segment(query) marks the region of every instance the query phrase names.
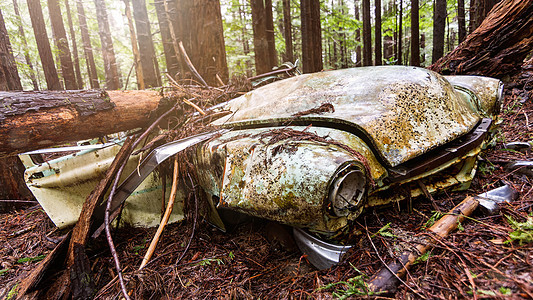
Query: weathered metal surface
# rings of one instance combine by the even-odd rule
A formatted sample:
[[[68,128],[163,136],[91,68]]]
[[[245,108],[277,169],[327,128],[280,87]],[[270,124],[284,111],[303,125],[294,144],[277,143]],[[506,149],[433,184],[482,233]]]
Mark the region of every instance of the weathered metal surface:
[[[512,189],[508,184],[503,186],[475,196],[475,199],[479,201],[479,206],[485,214],[492,215],[499,213],[499,205],[505,202],[511,202],[515,200],[518,196],[517,190]]]
[[[217,205],[242,211],[249,214],[295,226],[309,228],[319,232],[331,233],[345,226],[349,220],[353,220],[361,212],[357,208],[346,216],[338,217],[332,211],[328,211],[328,200],[330,183],[337,171],[348,165],[364,170],[361,162],[349,152],[333,144],[286,139],[270,144],[269,140],[275,136],[270,134],[275,128],[232,131],[208,142],[198,149],[196,165],[200,182],[208,194],[219,199]],[[377,161],[368,147],[357,137],[348,133],[333,129],[312,127],[305,130],[320,136],[326,136],[349,147],[365,156],[370,167],[372,178],[378,180],[384,176],[386,171]],[[295,130],[304,130],[306,127],[291,127]]]
[[[229,126],[260,126],[304,121],[315,125],[319,124],[329,127],[346,127],[348,131],[358,131],[365,135],[371,144],[387,165],[396,166],[460,136],[471,130],[480,119],[480,115],[472,106],[470,102],[456,94],[452,86],[441,76],[425,69],[399,66],[350,69],[308,74],[276,82],[248,93],[228,103],[224,108],[234,113],[218,120],[214,123]],[[294,118],[295,114],[315,108],[322,103],[331,103],[336,111],[317,114],[311,114]]]
[[[298,247],[303,253],[308,255],[307,258],[314,266],[321,270],[329,268],[339,263],[344,255],[352,246],[337,245],[323,241],[315,237],[303,230],[296,228],[293,231],[296,243]]]
[[[26,166],[25,178],[27,185],[55,225],[62,228],[75,224],[78,218],[85,199],[103,177],[121,146],[115,145],[103,149],[82,151],[72,155],[68,155],[39,165],[32,165],[29,155],[20,155]],[[150,227],[159,224],[161,212],[161,186],[160,182],[151,173],[133,192],[126,203],[122,216],[122,221],[135,226]],[[183,219],[183,201],[177,201],[171,220],[173,222]],[[135,170],[138,164],[139,156],[131,156],[124,171],[123,177]],[[180,191],[177,197],[182,200],[185,195]]]
[[[453,86],[464,88],[472,92],[472,93],[479,103],[478,109],[484,114],[491,117],[498,114],[501,110],[503,95],[503,84],[500,80],[492,78],[479,76],[444,76]]]

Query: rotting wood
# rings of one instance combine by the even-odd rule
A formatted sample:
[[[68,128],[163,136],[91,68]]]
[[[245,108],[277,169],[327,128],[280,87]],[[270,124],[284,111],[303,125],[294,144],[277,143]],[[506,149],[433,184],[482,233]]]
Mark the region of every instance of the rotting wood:
[[[466,38],[456,49],[440,59],[432,65],[428,69],[444,74],[472,74],[499,77],[519,71],[522,63],[533,47],[533,6],[530,1],[514,0],[506,0],[498,3],[479,27]]]
[[[396,260],[380,270],[373,276],[368,283],[369,290],[375,292],[382,292],[384,291],[391,292],[395,291],[398,283],[398,278],[404,277],[407,271],[417,258],[427,252],[432,246],[436,238],[442,238],[446,236],[451,232],[457,228],[458,224],[464,220],[468,216],[476,209],[479,203],[475,198],[469,196],[451,210],[427,230],[439,237],[427,235],[413,250],[408,250],[403,252]]]
[[[91,91],[0,92],[0,140],[4,141],[0,144],[0,157],[52,146],[63,144],[67,142],[82,140],[131,129],[145,127],[150,124],[153,111],[160,106],[164,106],[158,91],[112,91],[106,92],[98,90]]]

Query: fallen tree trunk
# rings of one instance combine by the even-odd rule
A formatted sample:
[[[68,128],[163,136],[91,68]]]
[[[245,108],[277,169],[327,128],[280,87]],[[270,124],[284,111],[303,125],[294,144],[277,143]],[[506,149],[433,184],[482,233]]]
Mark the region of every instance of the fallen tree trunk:
[[[531,0],[504,0],[495,5],[489,14],[478,28],[473,32],[455,49],[427,68],[443,74],[468,74],[490,76],[500,78],[518,72],[524,60],[533,48],[533,6]]]
[[[87,91],[50,91],[0,92],[0,153],[0,157],[12,155],[19,153],[85,139],[97,137],[104,135],[149,125],[153,112],[159,105],[162,97],[155,91],[114,91],[91,90]]]

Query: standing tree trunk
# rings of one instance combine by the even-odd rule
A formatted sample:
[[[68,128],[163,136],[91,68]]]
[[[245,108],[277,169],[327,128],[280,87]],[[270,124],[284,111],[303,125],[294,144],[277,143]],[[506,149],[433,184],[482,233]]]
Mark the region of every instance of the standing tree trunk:
[[[47,84],[47,88],[50,90],[60,90],[62,89],[57,72],[49,42],[41,6],[40,0],[27,0],[28,8],[33,30],[37,44],[37,46]]]
[[[90,81],[90,87],[93,89],[100,88],[99,84],[96,66],[95,64],[88,28],[83,5],[81,0],[77,0],[78,19],[80,27],[86,63]]]
[[[132,46],[132,50],[134,58],[134,65],[136,73],[137,83],[137,89],[141,90],[145,89],[144,79],[140,62],[140,57],[135,29],[133,22],[130,6],[130,0],[123,0],[125,7],[125,14],[128,21],[128,25],[130,33],[130,38]]]
[[[256,74],[266,73],[272,70],[273,65],[271,64],[269,44],[267,32],[267,17],[266,10],[263,0],[251,0],[252,23],[254,40],[255,66],[256,64]]]
[[[173,40],[172,35],[170,31],[171,29],[165,8],[167,0],[155,0],[154,3],[156,10],[162,41],[165,58],[167,69],[168,74],[173,78],[180,72],[178,56],[179,52],[177,53],[175,52],[175,48],[173,44]]]
[[[465,10],[465,4],[464,0],[457,0],[457,9],[458,29],[458,40],[459,44],[465,39],[466,35],[466,31]]]
[[[266,24],[265,22],[266,28],[266,34],[268,45],[268,52],[270,63],[273,67],[278,65],[277,59],[277,55],[275,45],[275,39],[274,30],[273,15],[272,0],[264,0],[266,19],[265,17]]]
[[[70,36],[72,43],[73,51],[73,60],[75,71],[76,77],[76,81],[78,85],[78,89],[83,89],[83,79],[81,75],[81,71],[79,61],[78,51],[75,32],[74,30],[72,18],[70,9],[69,0],[65,0],[65,5],[66,9],[69,28]]]
[[[69,45],[59,4],[57,0],[48,0],[48,11],[49,11],[53,34],[60,60],[62,76],[67,90],[74,90],[78,88],[72,60]]]
[[[26,186],[23,179],[24,168],[18,157],[14,156],[0,159],[0,188],[0,199],[32,199],[31,193]],[[2,13],[0,10],[0,90],[22,90],[22,88],[11,47],[9,37],[5,25]],[[9,207],[0,202],[0,210]],[[2,143],[7,143],[4,139]]]
[[[37,80],[35,71],[29,54],[29,50],[26,39],[24,30],[22,26],[22,18],[21,18],[17,0],[13,0],[13,6],[16,17],[17,15],[18,28],[18,32],[21,38],[23,44],[24,50],[24,55],[26,63],[28,66],[30,70],[30,79],[31,79],[34,90],[39,90],[39,86]]]
[[[104,68],[106,76],[106,84],[105,88],[108,90],[116,90],[120,89],[119,73],[116,61],[108,20],[107,11],[104,0],[94,0],[95,5],[99,31],[100,40],[101,40],[103,58],[104,62]]]
[[[400,0],[399,7],[398,12],[397,10],[399,20],[398,24],[397,45],[397,51],[396,56],[398,65],[402,65],[403,64],[402,57],[402,51],[403,35],[402,31],[403,27],[403,0]]]
[[[411,0],[411,59],[410,64],[414,66],[420,66],[420,57],[419,26],[419,0]]]
[[[363,28],[363,66],[372,66],[372,55],[371,36],[371,32],[370,9],[370,0],[362,0],[362,6]]]
[[[322,52],[322,42],[320,18],[320,0],[300,0],[301,16],[302,47],[303,73],[317,72],[323,69]]]
[[[242,26],[241,34],[241,38],[243,46],[243,52],[247,57],[249,53],[250,52],[250,48],[248,39],[246,38],[247,34],[246,30],[246,26]],[[241,5],[240,0],[239,0],[238,6],[239,4],[239,19],[241,24],[244,24],[244,20],[246,19],[245,4]],[[251,63],[250,59],[246,59],[246,76],[251,78],[252,74],[251,67]],[[292,45],[292,38],[291,40],[291,47]],[[244,1],[246,4],[246,0]],[[290,0],[285,0],[288,1]]]
[[[290,0],[283,0],[283,13],[285,48],[285,55],[284,59],[285,61],[294,62],[293,49],[292,32],[291,15],[291,11]]]
[[[361,31],[359,27],[356,30],[355,41],[356,39],[356,67],[358,67],[362,66],[362,58],[361,39]],[[359,6],[358,0],[355,0],[355,19],[359,21],[360,21]]]
[[[177,20],[171,20],[171,23],[178,25],[176,28],[176,36],[182,41],[193,64],[208,85],[215,86],[219,84],[218,76],[223,82],[227,82],[229,77],[226,56],[221,13],[219,0],[198,0],[194,1],[182,0],[177,0],[178,13],[176,15]],[[187,69],[187,65],[181,68]]]
[[[144,79],[145,87],[157,87],[161,85],[160,79],[158,76],[158,67],[151,32],[145,0],[132,0],[133,8],[133,14],[136,26],[137,37],[139,46],[140,62]]]
[[[382,65],[382,45],[381,24],[381,0],[375,0],[375,65],[377,66]]]
[[[491,76],[501,78],[519,70],[524,60],[533,48],[533,6],[530,1],[516,0],[504,0],[496,5],[480,26],[466,38],[462,44],[428,68],[443,74],[469,74]]]
[[[434,63],[443,56],[444,52],[445,27],[446,23],[446,0],[436,0],[435,5],[433,19],[434,22],[433,27],[433,44],[432,59],[432,63]]]

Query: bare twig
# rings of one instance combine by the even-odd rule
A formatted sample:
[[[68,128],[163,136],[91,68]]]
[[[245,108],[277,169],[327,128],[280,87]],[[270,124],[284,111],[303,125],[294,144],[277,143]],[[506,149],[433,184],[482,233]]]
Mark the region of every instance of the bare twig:
[[[164,228],[167,224],[173,209],[174,202],[176,197],[179,178],[178,179],[179,172],[177,156],[176,155],[174,162],[173,181],[170,195],[164,216],[150,245],[145,255],[139,268],[140,271],[148,262],[151,258],[154,252],[156,247]]]
[[[187,99],[183,99],[183,102],[189,105],[199,112],[201,114],[204,116],[207,114],[200,108],[200,107],[189,100]]]
[[[112,200],[116,190],[120,178],[124,168],[127,162],[127,158],[124,163],[123,163],[118,171],[113,184],[111,191],[107,200],[104,218],[106,236],[112,255],[114,259],[115,265],[117,271],[120,284],[123,295],[126,300],[130,300],[123,277],[121,269],[120,263],[114,244],[111,234],[109,225],[110,221],[110,212]]]
[[[189,239],[188,243],[185,249],[175,264],[178,265],[181,260],[182,260],[189,248],[194,237],[194,236],[196,229],[198,210],[198,200],[196,194],[196,189],[193,181],[189,173],[188,175],[189,179],[191,183],[193,191],[192,190],[194,199],[195,207],[194,215],[193,224],[191,235]]]
[[[426,197],[427,198],[429,199],[435,211],[440,212],[442,212],[441,211],[438,206],[437,206],[433,197],[429,192],[427,189],[427,188],[424,183],[420,180],[417,180],[416,182]]]
[[[366,225],[366,218],[365,221],[365,231],[370,242],[376,254],[383,265],[387,268],[389,272],[395,276],[398,281],[399,281],[415,294],[421,298],[423,299],[427,299],[427,298],[417,292],[413,289],[394,272],[387,264],[379,254],[379,253],[368,232],[368,228]]]
[[[191,71],[199,80],[204,86],[208,87],[208,85],[198,72],[190,60],[190,59],[187,54],[182,42],[180,40],[179,45],[179,47],[182,54],[184,58],[187,65]]]

